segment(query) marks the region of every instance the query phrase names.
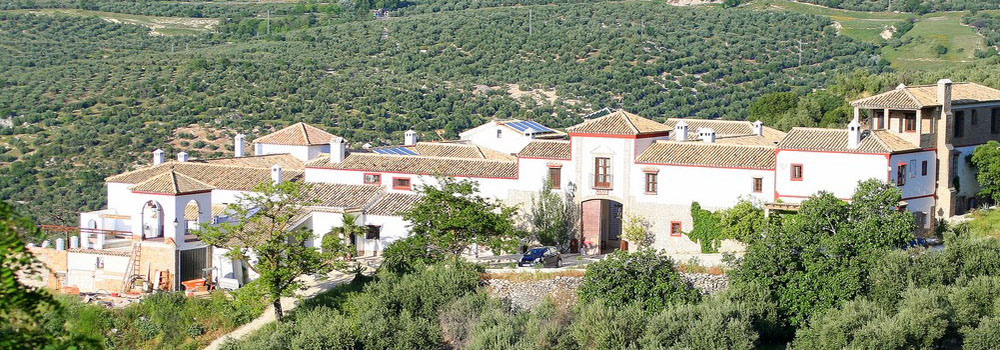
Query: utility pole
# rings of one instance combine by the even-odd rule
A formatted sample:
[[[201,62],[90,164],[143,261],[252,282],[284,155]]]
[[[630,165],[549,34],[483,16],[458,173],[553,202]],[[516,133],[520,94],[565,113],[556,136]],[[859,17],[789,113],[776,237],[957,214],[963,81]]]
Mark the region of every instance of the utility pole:
[[[802,42],[801,40],[797,40],[798,42],[798,66],[801,66],[802,64]]]
[[[267,20],[266,18],[267,26],[267,35],[269,36],[271,32],[270,31],[270,11],[268,8],[267,13]]]
[[[533,30],[532,25],[532,11],[529,7],[529,36],[531,36]]]

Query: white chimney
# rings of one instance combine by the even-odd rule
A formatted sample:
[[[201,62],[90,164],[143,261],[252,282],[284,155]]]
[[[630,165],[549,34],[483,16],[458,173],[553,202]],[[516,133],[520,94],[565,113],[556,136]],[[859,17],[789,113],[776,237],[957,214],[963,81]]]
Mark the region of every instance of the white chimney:
[[[346,155],[346,144],[345,140],[341,137],[333,136],[330,141],[330,163],[340,163],[345,159]]]
[[[860,124],[857,118],[855,118],[849,123],[848,128],[848,149],[856,149],[859,147],[861,140],[861,129]]]
[[[372,147],[373,146],[369,143],[364,143],[366,144],[362,145],[362,149],[366,150],[370,150]]]
[[[245,152],[244,148],[245,146],[245,135],[241,134],[237,134],[234,139],[234,157],[245,157]]]
[[[160,149],[157,149],[153,151],[153,165],[158,165],[164,163],[165,159],[165,155],[164,151]]]
[[[179,152],[177,155],[177,160],[180,162],[187,162],[189,158],[188,155],[188,153],[184,152]]]
[[[952,81],[948,79],[942,79],[937,82],[937,98],[939,103],[940,101],[942,108],[942,116],[951,113],[952,101]]]
[[[254,143],[254,148],[255,152],[254,155],[258,156],[263,155],[264,151],[263,146],[263,144],[259,143]]]
[[[417,133],[413,130],[409,130],[404,133],[404,145],[407,146],[412,146],[416,144],[418,139],[418,137]]]
[[[271,167],[271,177],[272,183],[277,184],[281,182],[282,180],[282,168],[280,165],[276,164]]]
[[[675,125],[674,130],[674,137],[675,141],[687,141],[688,137],[688,125],[685,121],[681,120]]]
[[[716,132],[711,128],[706,128],[708,127],[700,129],[700,134],[701,140],[706,143],[715,143],[716,139]]]
[[[762,136],[763,134],[763,123],[759,120],[758,120],[753,123],[753,133],[758,136]]]

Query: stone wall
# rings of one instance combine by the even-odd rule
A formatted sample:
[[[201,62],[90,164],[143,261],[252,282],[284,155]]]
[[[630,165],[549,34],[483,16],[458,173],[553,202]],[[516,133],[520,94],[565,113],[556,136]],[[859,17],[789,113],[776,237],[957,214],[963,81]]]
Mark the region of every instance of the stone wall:
[[[575,303],[576,297],[576,291],[582,281],[582,277],[574,277],[558,276],[551,279],[520,281],[513,281],[505,279],[491,279],[486,281],[490,295],[510,302],[515,309],[526,310],[541,304],[547,298],[551,298],[553,301]],[[715,275],[704,273],[681,273],[682,279],[693,288],[697,289],[702,294],[713,294],[728,288],[728,277],[724,275]]]

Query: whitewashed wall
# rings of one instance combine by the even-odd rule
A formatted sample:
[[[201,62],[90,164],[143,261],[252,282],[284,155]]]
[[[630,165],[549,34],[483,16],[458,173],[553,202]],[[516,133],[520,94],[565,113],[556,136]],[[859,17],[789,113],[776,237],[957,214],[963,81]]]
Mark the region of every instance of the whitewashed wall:
[[[933,195],[935,193],[936,175],[936,155],[934,151],[925,151],[921,152],[916,152],[892,155],[889,162],[891,169],[889,173],[889,181],[892,185],[897,183],[897,176],[900,163],[906,164],[907,177],[904,185],[900,187],[904,199],[909,198]],[[927,161],[927,174],[922,176],[922,162]]]
[[[504,153],[510,154],[519,152],[529,143],[533,140],[532,138],[505,126],[499,125],[494,122],[490,122],[475,128],[466,131],[460,134],[460,139],[470,141],[477,145]],[[500,130],[501,137],[497,138],[497,130]]]
[[[838,198],[846,199],[852,196],[859,181],[873,178],[886,182],[890,169],[888,165],[889,160],[887,154],[867,154],[779,150],[777,154],[775,175],[778,198],[786,202],[797,203],[822,190],[831,192]],[[803,164],[803,181],[791,181],[791,164]]]

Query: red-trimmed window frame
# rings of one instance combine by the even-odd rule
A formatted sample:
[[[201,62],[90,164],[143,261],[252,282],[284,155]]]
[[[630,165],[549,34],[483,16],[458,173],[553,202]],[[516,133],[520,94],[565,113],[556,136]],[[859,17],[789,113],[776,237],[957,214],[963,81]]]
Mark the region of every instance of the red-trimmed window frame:
[[[906,184],[907,170],[907,163],[903,162],[897,164],[897,171],[896,186],[903,186]]]
[[[363,174],[363,182],[364,184],[373,185],[380,185],[381,183],[381,174],[379,173],[373,173],[367,172]],[[374,182],[369,182],[368,179],[369,176],[374,176],[378,179]]]
[[[670,224],[670,236],[673,237],[678,237],[682,236],[682,222],[680,221],[671,221]]]
[[[924,160],[921,164],[921,176],[927,176],[928,170],[928,161]]]
[[[763,178],[761,177],[753,177],[752,180],[752,193],[762,193],[763,191]]]
[[[411,190],[412,188],[412,183],[410,178],[408,177],[393,177],[392,180],[392,188],[398,190]],[[406,180],[407,184],[406,186],[398,186],[397,184],[397,180]]]
[[[902,120],[904,132],[909,133],[916,133],[916,125],[917,121],[916,119],[916,115],[911,116],[907,115],[904,115]]]
[[[802,181],[804,176],[804,168],[802,164],[798,163],[792,163],[790,169],[790,181]],[[798,167],[798,171],[799,173],[797,178],[795,172],[795,170],[797,166]]]

